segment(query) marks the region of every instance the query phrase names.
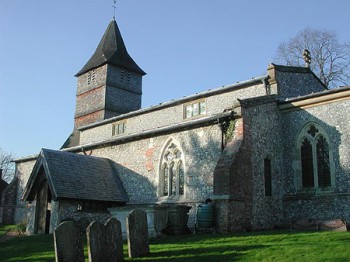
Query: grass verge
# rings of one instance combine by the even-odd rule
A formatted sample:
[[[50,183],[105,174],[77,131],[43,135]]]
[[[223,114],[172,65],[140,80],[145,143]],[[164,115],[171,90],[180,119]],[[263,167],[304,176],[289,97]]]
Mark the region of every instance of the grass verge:
[[[272,231],[270,232],[255,232],[242,234],[228,235],[198,235],[170,236],[159,239],[151,239],[150,244],[151,253],[148,257],[129,259],[127,256],[127,247],[124,243],[124,254],[127,261],[198,261],[202,262],[207,261],[306,261],[350,261],[350,232],[305,232],[283,231]],[[3,262],[12,261],[55,261],[54,248],[52,235],[39,235],[12,239],[0,244],[0,257]],[[87,249],[85,245],[85,254],[87,260]]]

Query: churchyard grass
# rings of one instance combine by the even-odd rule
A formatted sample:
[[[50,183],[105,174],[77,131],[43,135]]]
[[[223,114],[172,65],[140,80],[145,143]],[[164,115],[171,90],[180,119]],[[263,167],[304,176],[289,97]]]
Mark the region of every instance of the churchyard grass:
[[[142,258],[133,258],[132,261],[166,261],[170,260],[179,261],[289,261],[350,261],[350,232],[308,232],[286,231],[273,231],[269,232],[256,232],[232,235],[207,234],[202,235],[169,236],[162,238],[150,240],[150,255]],[[54,248],[52,235],[40,235],[36,236],[20,237],[3,242],[0,242],[0,260],[4,262],[17,261],[55,261]],[[124,253],[126,261],[130,261],[127,254],[127,246],[124,242]],[[87,249],[85,244],[85,256],[87,262]]]
[[[4,235],[9,231],[14,230],[16,227],[16,225],[3,225],[5,226],[0,226],[0,238],[3,234]]]

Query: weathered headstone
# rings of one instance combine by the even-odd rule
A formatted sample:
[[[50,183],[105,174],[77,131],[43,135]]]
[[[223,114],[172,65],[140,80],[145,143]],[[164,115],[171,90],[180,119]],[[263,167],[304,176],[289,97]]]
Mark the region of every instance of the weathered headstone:
[[[114,262],[124,261],[123,246],[122,230],[120,221],[119,221],[115,218],[111,218],[106,222],[105,227],[105,243],[106,247],[105,248],[106,252],[108,255],[108,261],[116,261]]]
[[[88,227],[87,230],[88,254],[90,262],[118,261],[124,261],[122,234],[120,222],[116,218],[111,218],[104,225],[97,221],[92,222]]]
[[[129,257],[132,258],[137,257],[144,256],[149,254],[149,239],[148,235],[147,216],[145,212],[141,210],[133,210],[127,218],[126,223],[127,236],[128,248]]]
[[[69,261],[83,262],[85,261],[81,235],[77,226],[74,221],[65,221],[60,224],[54,233],[54,240],[55,250],[56,262],[71,262]]]
[[[335,219],[331,220],[321,221],[319,225],[319,229],[321,230],[338,231],[347,231],[346,223],[345,223],[340,219]]]

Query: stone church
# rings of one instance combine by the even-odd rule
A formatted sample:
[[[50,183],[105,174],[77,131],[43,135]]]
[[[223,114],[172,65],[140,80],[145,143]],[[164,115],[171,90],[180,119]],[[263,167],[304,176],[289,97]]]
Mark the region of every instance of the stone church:
[[[74,119],[74,130],[60,150],[42,149],[38,155],[16,159],[16,176],[8,190],[15,198],[2,205],[15,223],[25,220],[28,232],[34,234],[52,232],[61,221],[70,219],[86,224],[93,220],[104,220],[110,217],[117,217],[123,225],[129,212],[134,209],[146,210],[151,235],[155,235],[168,227],[172,227],[173,232],[178,233],[195,228],[198,205],[211,198],[215,212],[214,226],[217,232],[229,232],[270,229],[282,224],[286,225],[298,219],[332,219],[337,218],[350,221],[350,123],[348,119],[350,112],[350,87],[341,87],[328,90],[308,67],[293,67],[270,64],[265,74],[248,80],[206,91],[146,108],[141,108],[143,71],[129,55],[116,22],[113,18],[108,26],[96,50],[88,61],[77,74],[76,109]]]

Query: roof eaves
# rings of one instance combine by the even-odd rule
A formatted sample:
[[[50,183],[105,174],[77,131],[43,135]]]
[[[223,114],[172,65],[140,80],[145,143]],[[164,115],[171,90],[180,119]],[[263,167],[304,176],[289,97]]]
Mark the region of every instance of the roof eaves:
[[[184,103],[188,101],[194,100],[222,93],[228,92],[234,89],[244,88],[244,87],[264,80],[268,78],[268,75],[264,75],[247,80],[224,86],[194,94],[194,95],[187,96],[169,101],[161,103],[157,105],[134,111],[121,115],[106,119],[102,121],[94,123],[78,128],[79,131],[81,131],[98,126],[112,122],[132,117],[159,110],[169,107]]]
[[[345,86],[343,87],[329,89],[319,92],[308,94],[307,95],[290,98],[288,98],[284,100],[279,100],[279,104],[289,103],[298,101],[311,98],[314,98],[330,94],[342,92],[348,91],[350,90],[350,86]]]
[[[83,151],[95,147],[118,143],[125,143],[131,141],[165,133],[172,132],[176,132],[180,130],[190,128],[207,124],[232,115],[234,111],[227,111],[222,113],[202,118],[196,119],[191,121],[175,124],[169,126],[159,127],[155,129],[146,130],[141,132],[127,135],[120,137],[108,139],[74,147],[63,149],[61,151],[74,152]]]

